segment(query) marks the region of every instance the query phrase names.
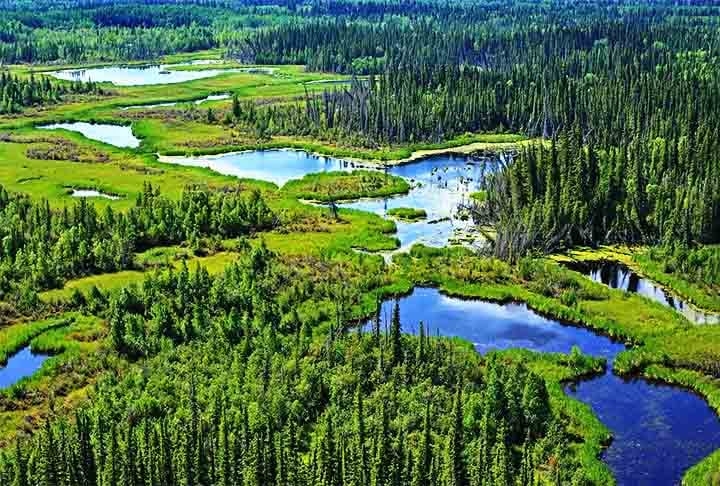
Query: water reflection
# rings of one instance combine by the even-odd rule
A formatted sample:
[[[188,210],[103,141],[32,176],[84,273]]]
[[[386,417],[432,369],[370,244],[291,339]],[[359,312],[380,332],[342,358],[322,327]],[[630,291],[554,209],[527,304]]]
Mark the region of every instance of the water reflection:
[[[206,97],[192,101],[184,102],[180,101],[176,102],[167,102],[127,106],[120,109],[124,111],[140,109],[149,109],[163,107],[171,107],[190,103],[199,106],[206,102],[226,100],[231,98],[231,95],[227,93],[211,95]]]
[[[122,148],[135,148],[139,147],[141,141],[133,135],[131,126],[116,125],[108,124],[96,124],[84,122],[74,122],[70,123],[57,123],[37,127],[40,129],[51,130],[62,129],[80,133],[89,139],[96,140],[111,145]]]
[[[604,375],[565,388],[569,394],[588,404],[613,433],[613,441],[602,457],[614,474],[619,485],[673,485],[678,483],[686,470],[720,447],[720,421],[708,404],[698,396],[683,389],[648,382],[642,379],[627,380],[613,374],[610,366]],[[479,352],[519,347],[544,352],[569,352],[575,344],[586,354],[605,357],[611,363],[624,346],[584,328],[563,325],[557,321],[540,316],[521,304],[502,305],[476,300],[465,300],[449,297],[432,288],[416,288],[413,293],[400,300],[400,315],[404,332],[417,333],[419,323],[424,322],[432,334],[460,337],[473,343]],[[382,321],[389,322],[394,301],[386,301],[381,308]]]
[[[118,86],[133,86],[167,84],[174,84],[201,79],[215,77],[224,73],[241,71],[248,72],[257,72],[251,68],[229,68],[225,69],[219,68],[196,70],[178,70],[172,69],[181,66],[204,64],[213,64],[217,60],[205,60],[167,65],[123,66],[110,66],[81,69],[71,69],[49,72],[48,74],[56,78],[69,81],[96,82],[108,82]],[[262,74],[268,71],[261,71]]]
[[[431,157],[406,164],[388,167],[387,171],[391,174],[402,177],[409,181],[413,186],[408,194],[384,199],[366,199],[341,205],[343,206],[368,211],[385,217],[389,209],[403,207],[423,209],[427,212],[427,219],[410,223],[398,221],[398,237],[403,247],[407,247],[415,243],[422,243],[428,246],[445,246],[455,236],[472,233],[475,229],[472,220],[458,211],[459,206],[467,202],[471,194],[480,189],[487,174],[497,168],[498,164],[497,160],[491,159],[474,160],[467,157],[443,155]]]
[[[95,197],[107,199],[112,200],[119,200],[121,197],[104,193],[96,190],[82,189],[74,189],[71,194],[71,197],[87,198],[91,198]]]
[[[684,315],[688,320],[700,324],[720,324],[720,315],[700,310],[692,306],[681,298],[666,290],[661,286],[650,280],[639,275],[626,266],[618,262],[602,260],[595,262],[572,263],[571,267],[586,274],[593,280],[606,285],[612,288],[642,295],[671,308]]]
[[[8,388],[24,378],[30,376],[36,372],[49,357],[48,355],[38,354],[34,354],[28,346],[9,358],[7,363],[4,367],[0,367],[0,389]]]
[[[185,157],[160,157],[161,162],[197,167],[205,167],[221,174],[235,176],[239,178],[254,179],[272,182],[279,186],[283,186],[288,181],[301,178],[308,174],[332,171],[351,171],[355,169],[356,165],[345,160],[327,157],[315,156],[302,151],[288,150],[269,150],[265,151],[252,151],[229,153],[213,156]]]

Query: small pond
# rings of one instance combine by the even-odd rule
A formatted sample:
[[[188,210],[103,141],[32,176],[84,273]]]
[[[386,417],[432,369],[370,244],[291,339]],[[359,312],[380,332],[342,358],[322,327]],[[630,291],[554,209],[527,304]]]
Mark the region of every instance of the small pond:
[[[7,364],[3,367],[0,366],[0,389],[4,389],[10,387],[22,379],[30,376],[36,372],[49,357],[48,355],[40,354],[33,354],[29,346],[24,348],[9,358]]]
[[[205,167],[221,174],[272,182],[281,187],[290,180],[299,179],[308,174],[333,171],[350,171],[358,167],[356,164],[340,159],[312,155],[302,151],[290,150],[268,150],[266,151],[251,151],[231,153],[213,156],[187,157],[160,157],[161,162],[177,164],[186,166]]]
[[[87,198],[103,198],[111,200],[119,200],[121,197],[117,196],[100,192],[101,191],[86,189],[73,189],[70,197]]]
[[[703,311],[692,306],[681,298],[666,290],[655,282],[640,275],[621,263],[613,261],[602,260],[594,262],[571,263],[567,266],[585,274],[593,280],[613,288],[642,295],[674,309],[685,316],[689,321],[701,324],[720,324],[720,315]]]
[[[70,122],[66,123],[58,123],[36,127],[41,129],[50,130],[62,129],[80,133],[87,138],[105,143],[122,148],[135,148],[139,147],[141,141],[133,135],[131,126],[116,125],[108,124],[96,124],[84,122]]]
[[[463,218],[458,212],[458,206],[467,201],[471,193],[479,190],[486,174],[497,167],[497,161],[491,159],[475,160],[462,156],[440,155],[418,160],[411,163],[387,167],[387,171],[391,174],[402,177],[409,181],[413,187],[408,194],[383,199],[365,199],[340,206],[363,210],[384,216],[389,209],[403,207],[423,209],[427,212],[427,219],[411,223],[397,221],[398,235],[402,247],[407,247],[415,243],[422,243],[428,246],[446,246],[453,235],[471,231],[475,228],[470,218]]]
[[[557,321],[540,316],[521,304],[502,305],[476,300],[464,300],[447,296],[433,288],[416,288],[412,293],[400,300],[400,312],[403,331],[416,333],[420,321],[424,322],[432,334],[461,337],[474,344],[479,352],[517,347],[544,352],[569,352],[575,344],[586,354],[605,357],[610,365],[606,373],[567,387],[568,393],[589,405],[614,434],[614,440],[603,455],[603,460],[609,465],[620,485],[668,486],[677,484],[686,470],[720,447],[720,421],[706,402],[693,393],[670,386],[653,384],[641,379],[625,380],[613,374],[611,363],[624,346],[586,329],[564,325]],[[389,323],[394,301],[387,301],[382,305],[381,316]]]

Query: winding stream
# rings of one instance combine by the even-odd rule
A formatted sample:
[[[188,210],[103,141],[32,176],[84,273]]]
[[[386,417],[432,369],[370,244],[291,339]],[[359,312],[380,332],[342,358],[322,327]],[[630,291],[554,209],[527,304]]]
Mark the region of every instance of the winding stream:
[[[566,387],[567,393],[592,407],[595,413],[612,431],[615,438],[602,457],[616,477],[619,485],[650,485],[657,486],[678,484],[686,470],[720,447],[720,421],[708,404],[699,396],[683,389],[639,379],[626,380],[612,373],[612,362],[625,346],[584,328],[569,326],[540,316],[521,304],[500,305],[476,300],[463,300],[446,296],[435,289],[417,288],[400,302],[401,319],[406,332],[416,332],[420,320],[429,325],[432,332],[463,338],[473,343],[479,352],[517,347],[543,352],[569,352],[575,344],[586,354],[603,357],[608,360],[608,369],[604,374]],[[391,198],[349,202],[341,206],[370,211],[383,216],[389,208],[408,206],[426,210],[429,220],[415,223],[398,223],[398,235],[404,247],[416,242],[439,246],[445,245],[455,232],[466,224],[455,213],[457,204],[478,188],[487,170],[492,170],[493,162],[474,161],[462,157],[437,156],[408,164],[389,168],[388,172],[408,179],[414,187],[408,194]],[[163,162],[206,167],[224,174],[271,181],[281,186],[291,179],[299,178],[309,173],[333,170],[353,170],[353,164],[336,159],[315,156],[295,151],[268,151],[229,154],[213,157],[164,157]],[[384,302],[382,312],[388,321],[393,302]],[[442,223],[430,224],[431,219],[439,219]]]
[[[686,470],[720,447],[720,421],[708,404],[699,396],[679,388],[651,383],[642,379],[625,380],[611,373],[613,367],[609,366],[603,375],[566,387],[568,394],[590,405],[597,416],[613,433],[614,439],[602,457],[614,474],[619,485],[648,485],[657,486],[678,484]],[[624,346],[583,328],[568,326],[538,315],[522,304],[501,305],[477,300],[464,300],[447,296],[432,288],[416,288],[412,294],[400,300],[400,313],[404,331],[416,333],[420,321],[428,325],[432,334],[461,337],[473,343],[479,352],[517,347],[543,352],[569,352],[575,344],[586,354],[605,357],[610,365]],[[383,303],[381,313],[387,323],[391,315],[393,301]]]

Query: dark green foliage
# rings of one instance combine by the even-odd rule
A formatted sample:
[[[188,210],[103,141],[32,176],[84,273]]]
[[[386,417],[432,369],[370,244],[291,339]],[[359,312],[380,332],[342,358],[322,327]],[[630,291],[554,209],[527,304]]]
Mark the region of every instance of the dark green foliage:
[[[660,266],[664,273],[676,276],[712,289],[714,294],[720,293],[720,247],[715,246],[692,249],[681,245],[669,245],[665,248],[653,248],[643,257]]]
[[[276,223],[276,218],[257,192],[246,193],[232,189],[216,192],[200,187],[187,187],[179,201],[172,201],[160,195],[158,190],[147,185],[130,212],[115,212],[108,206],[102,214],[90,203],[83,199],[71,206],[58,211],[51,210],[47,201],[35,202],[22,195],[10,194],[0,187],[0,239],[2,243],[2,257],[0,261],[0,287],[5,292],[13,291],[18,282],[29,282],[35,289],[50,288],[62,284],[66,279],[98,272],[109,272],[132,267],[134,252],[160,245],[169,245],[211,236],[233,238],[273,227]]]
[[[580,244],[593,245],[600,243],[661,243],[682,247],[698,242],[708,243],[720,240],[720,167],[710,153],[716,151],[717,140],[697,132],[674,139],[657,138],[650,141],[638,139],[623,148],[608,147],[600,151],[591,144],[583,142],[580,130],[576,129],[570,134],[563,132],[549,147],[537,145],[523,151],[501,172],[490,180],[487,200],[476,205],[475,217],[482,223],[493,222],[497,227],[496,251],[501,256],[515,259],[532,249],[547,251]],[[695,146],[695,150],[688,152],[688,145]]]
[[[93,83],[74,82],[69,85],[51,81],[49,77],[44,76],[37,78],[33,75],[28,78],[19,78],[3,71],[0,75],[0,114],[11,114],[21,112],[23,108],[38,105],[52,104],[59,101],[66,93],[101,93],[102,91]]]
[[[76,424],[58,420],[17,450],[7,471],[34,484],[85,485],[146,484],[241,484],[407,485],[414,476],[414,484],[442,484],[446,476],[452,485],[506,484],[528,472],[528,453],[512,453],[512,447],[521,447],[523,442],[505,444],[501,428],[497,439],[485,445],[492,451],[492,465],[478,483],[467,476],[464,464],[469,451],[465,441],[474,442],[479,429],[473,425],[478,418],[463,412],[462,395],[438,375],[438,370],[451,366],[462,377],[461,384],[473,398],[484,392],[471,367],[479,366],[478,357],[457,356],[458,350],[443,340],[431,339],[432,361],[424,373],[413,367],[411,383],[401,383],[362,371],[377,351],[369,336],[350,335],[337,343],[336,364],[308,354],[297,363],[299,373],[285,374],[279,354],[269,355],[260,335],[253,339],[252,353],[244,359],[239,350],[217,340],[169,351],[148,362],[142,375],[134,372],[118,383],[105,380],[99,387],[97,400]],[[258,395],[258,368],[270,359],[272,388]],[[514,369],[520,383],[534,375],[522,369]],[[103,468],[99,479],[93,478],[95,460]],[[492,405],[484,401],[489,413],[503,414]],[[401,384],[409,393],[397,393]],[[64,472],[77,480],[70,482]],[[66,456],[64,450],[77,451]]]
[[[371,333],[339,332],[333,341],[299,339],[296,328],[282,325],[306,303],[318,307],[308,275],[296,274],[298,263],[281,261],[260,244],[218,276],[185,269],[149,276],[140,287],[124,289],[111,297],[107,313],[112,344],[125,355],[142,361],[124,365],[121,375],[110,373],[100,378],[89,399],[73,420],[53,417],[40,432],[21,441],[11,454],[0,453],[0,484],[10,484],[17,477],[29,484],[82,485],[294,484],[349,485],[458,484],[476,486],[520,478],[539,470],[561,445],[548,432],[553,418],[544,381],[525,367],[495,355],[486,359],[456,340],[402,335],[403,360],[377,368],[381,355],[393,356],[390,334],[377,338]],[[363,256],[357,256],[357,267],[344,278],[345,285],[367,292]],[[227,335],[225,324],[232,315],[240,316],[240,333]],[[561,456],[566,478],[578,468],[569,454]],[[530,413],[521,413],[509,424],[518,396]],[[422,349],[423,360],[413,360],[410,350]],[[325,319],[334,319],[329,305]],[[318,328],[312,317],[303,317],[308,321]]]

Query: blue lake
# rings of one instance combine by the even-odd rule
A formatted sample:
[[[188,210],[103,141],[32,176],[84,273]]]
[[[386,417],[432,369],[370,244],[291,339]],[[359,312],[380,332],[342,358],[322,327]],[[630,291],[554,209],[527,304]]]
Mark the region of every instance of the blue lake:
[[[227,93],[211,95],[203,98],[184,102],[180,101],[174,102],[167,102],[148,104],[127,106],[122,108],[123,111],[139,109],[148,109],[166,107],[170,107],[182,105],[193,104],[197,106],[201,105],[207,102],[226,100],[231,98],[231,95]]]
[[[358,167],[356,164],[340,159],[312,155],[302,151],[288,150],[268,150],[266,151],[251,151],[230,153],[210,156],[188,157],[160,157],[161,162],[197,167],[205,167],[221,174],[234,176],[240,178],[254,179],[272,182],[281,187],[290,180],[299,179],[308,174],[332,171],[351,171]]]
[[[172,68],[187,65],[214,64],[216,60],[202,60],[182,64],[162,65],[126,66],[106,66],[93,68],[60,70],[46,73],[56,78],[69,81],[98,82],[108,82],[118,86],[133,86],[167,84],[176,84],[195,80],[215,77],[224,73],[240,71],[249,71],[249,69],[228,69],[216,68],[197,70],[177,70]]]
[[[569,394],[590,405],[601,421],[611,429],[615,438],[602,457],[614,473],[619,485],[676,485],[686,470],[720,447],[720,421],[708,404],[697,395],[679,388],[651,383],[642,379],[625,380],[613,374],[611,365],[604,375],[565,387]],[[449,297],[432,288],[416,288],[412,294],[400,299],[400,315],[404,332],[417,333],[419,322],[424,322],[432,334],[460,337],[474,344],[479,352],[517,347],[544,352],[569,352],[575,344],[586,354],[604,357],[611,363],[624,346],[586,329],[564,325],[557,321],[540,316],[521,304],[502,305],[476,300],[466,300]],[[382,305],[381,314],[385,322],[389,322],[394,301],[387,301]]]

